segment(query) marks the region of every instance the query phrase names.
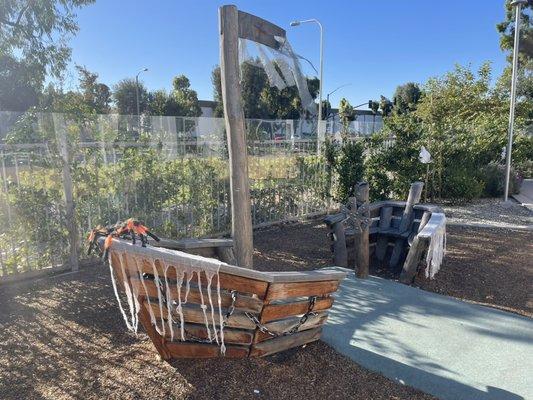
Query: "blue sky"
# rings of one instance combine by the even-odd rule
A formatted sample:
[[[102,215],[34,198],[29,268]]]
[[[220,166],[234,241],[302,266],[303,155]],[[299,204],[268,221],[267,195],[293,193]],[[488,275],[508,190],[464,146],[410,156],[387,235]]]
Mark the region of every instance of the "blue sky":
[[[396,0],[308,1],[249,0],[233,2],[240,9],[262,17],[287,29],[289,39],[297,52],[307,57],[318,67],[318,27],[310,24],[293,28],[288,25],[294,19],[318,18],[324,26],[325,40],[324,93],[329,92],[342,84],[351,84],[331,96],[332,104],[336,107],[341,97],[346,97],[353,104],[379,98],[380,94],[391,97],[397,85],[410,81],[423,82],[429,77],[446,73],[457,63],[478,67],[484,61],[492,61],[495,75],[500,73],[505,65],[505,56],[500,50],[495,24],[504,19],[504,0]],[[226,3],[209,0],[171,0],[149,1],[97,0],[95,4],[78,11],[80,31],[70,42],[73,49],[72,61],[98,73],[102,82],[112,85],[124,77],[133,77],[140,68],[146,66],[150,70],[142,75],[142,79],[150,90],[170,87],[173,75],[184,74],[188,76],[200,99],[212,99],[211,69],[219,62],[218,37],[218,6]],[[71,68],[64,83],[67,88],[76,86],[76,75]]]

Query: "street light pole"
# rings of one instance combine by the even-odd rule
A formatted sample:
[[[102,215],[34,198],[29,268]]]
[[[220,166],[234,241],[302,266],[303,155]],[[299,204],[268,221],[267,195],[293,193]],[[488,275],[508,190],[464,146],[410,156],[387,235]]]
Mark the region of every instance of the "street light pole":
[[[513,55],[512,70],[511,89],[510,110],[509,117],[508,140],[506,155],[506,167],[504,201],[507,202],[509,195],[511,161],[512,146],[513,141],[516,94],[516,87],[519,45],[520,19],[521,9],[522,5],[527,4],[527,0],[515,0],[510,3],[515,7],[516,12],[515,17],[515,25],[514,40]]]
[[[292,26],[298,26],[304,23],[315,23],[319,26],[320,30],[320,52],[319,91],[319,103],[317,125],[317,150],[320,154],[321,141],[321,134],[322,106],[323,84],[323,51],[324,47],[323,32],[323,27],[321,23],[316,19],[307,19],[309,20],[294,21],[289,24]]]
[[[149,69],[145,67],[136,74],[136,79],[135,77],[136,83],[136,109],[138,118],[140,118],[140,113],[139,94],[139,75],[143,72],[149,71],[147,70]]]

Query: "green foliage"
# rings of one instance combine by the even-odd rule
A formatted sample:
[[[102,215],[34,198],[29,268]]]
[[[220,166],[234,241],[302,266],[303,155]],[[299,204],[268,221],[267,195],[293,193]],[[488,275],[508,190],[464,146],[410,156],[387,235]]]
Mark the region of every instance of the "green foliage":
[[[379,105],[381,112],[384,117],[388,116],[391,113],[393,106],[392,102],[387,98],[385,96],[381,95]]]
[[[484,185],[483,191],[483,195],[487,197],[498,197],[504,195],[505,181],[505,174],[506,170],[505,165],[493,162],[491,162],[480,170],[479,178],[483,181]],[[518,192],[520,185],[520,179],[513,167],[510,176],[510,185],[509,192],[513,194]]]
[[[325,147],[325,159],[327,167],[326,183],[328,187],[332,187],[331,182],[334,173],[338,180],[335,192],[332,196],[333,200],[344,203],[354,194],[355,185],[363,179],[364,171],[364,141],[346,140],[341,141],[340,143],[327,141]]]
[[[348,135],[350,122],[354,121],[356,117],[355,110],[346,98],[341,98],[339,105],[339,117],[343,127],[342,135]]]
[[[533,10],[533,4],[530,0],[528,3],[522,6],[520,17],[520,42],[523,44],[520,49],[520,57],[532,58],[532,54],[531,49],[533,45],[533,24],[532,26],[531,21]],[[500,35],[500,46],[502,50],[512,52],[514,39],[515,11],[515,7],[511,5],[512,0],[505,0],[505,20],[498,24],[497,24],[496,28]],[[509,55],[509,59],[513,56]]]
[[[118,113],[124,115],[137,115],[137,110],[136,102],[137,100],[136,94],[137,88],[137,84],[135,79],[127,78],[120,81],[114,86],[113,97],[116,107]],[[148,92],[143,83],[139,81],[138,89],[139,97],[139,112],[142,114],[148,109]]]
[[[190,87],[190,80],[184,75],[179,75],[173,78],[173,88],[171,95],[176,105],[177,110],[175,115],[183,116],[196,117],[201,115],[201,109],[199,105],[196,91],[192,90]]]
[[[413,111],[416,109],[417,104],[421,97],[421,91],[419,87],[416,83],[409,82],[403,85],[398,86],[393,97],[393,109],[395,113],[402,114]]]
[[[2,56],[0,52],[0,110],[23,111],[38,104],[39,95],[39,91],[42,85],[43,78],[40,71],[34,66],[23,60],[20,61],[9,55]]]
[[[79,76],[80,87],[85,104],[96,114],[104,114],[110,112],[111,94],[110,88],[106,85],[98,82],[98,74],[91,72],[84,67],[77,65],[76,68],[78,70]]]
[[[248,63],[241,63],[241,91],[244,114],[246,118],[259,119],[298,119],[301,115],[307,117],[303,110],[296,86],[291,86],[280,90],[276,87],[271,87],[266,74],[263,69]],[[220,67],[216,66],[213,70],[211,79],[213,84],[214,94],[214,99],[217,103],[214,116],[223,117],[221,80],[220,73]],[[315,78],[306,80],[311,97],[316,98],[318,92],[319,80]]]
[[[71,51],[67,44],[67,39],[78,31],[78,27],[75,18],[75,10],[91,3],[95,0],[42,0],[38,1],[22,0],[3,0],[0,7],[0,108],[4,110],[19,110],[23,111],[36,104],[35,94],[40,91],[46,75],[50,74],[56,77],[60,76],[70,58]]]

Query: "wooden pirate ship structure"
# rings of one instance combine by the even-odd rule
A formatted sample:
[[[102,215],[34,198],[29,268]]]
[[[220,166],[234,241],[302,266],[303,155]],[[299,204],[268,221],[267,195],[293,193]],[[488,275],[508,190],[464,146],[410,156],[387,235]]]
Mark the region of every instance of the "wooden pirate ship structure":
[[[122,315],[129,329],[137,333],[140,324],[149,336],[162,359],[215,357],[222,356],[240,358],[267,355],[318,340],[333,300],[333,295],[346,273],[333,270],[320,270],[308,272],[261,272],[252,270],[253,243],[244,118],[241,99],[239,72],[239,40],[250,41],[277,51],[279,57],[287,57],[288,61],[282,64],[287,75],[296,85],[303,86],[303,81],[295,55],[286,41],[285,30],[265,20],[238,10],[234,5],[219,8],[221,79],[229,158],[232,214],[232,240],[205,240],[189,239],[177,241],[163,239],[148,243],[147,228],[130,220],[114,234],[103,229],[103,237],[92,237],[108,257],[113,284]],[[294,70],[287,69],[292,59]],[[119,290],[125,292],[125,297],[119,294]],[[141,240],[134,241],[138,233]],[[130,235],[127,241],[122,234]]]
[[[346,274],[335,270],[324,269],[306,272],[262,272],[230,265],[213,258],[209,258],[162,247],[142,246],[139,240],[135,245],[129,240],[113,238],[108,249],[109,264],[118,301],[124,318],[129,329],[136,332],[140,323],[149,336],[162,359],[167,360],[174,358],[203,358],[223,356],[234,358],[265,356],[318,340],[329,309],[333,303],[333,294]],[[201,243],[195,248],[188,242],[188,251],[204,251],[207,247]],[[176,248],[182,246],[179,241],[162,240],[163,244]],[[126,293],[126,301],[121,301],[117,289]],[[104,246],[105,238],[100,238],[100,245]]]
[[[334,265],[355,268],[359,277],[367,277],[370,263],[386,266],[394,272],[400,272],[400,281],[410,284],[419,273],[431,279],[440,269],[445,249],[445,215],[440,207],[428,204],[419,204],[423,187],[423,182],[416,182],[411,185],[407,201],[398,201],[388,200],[371,203],[368,202],[368,185],[364,183],[357,186],[354,196],[340,213],[329,215],[324,221],[330,230],[331,248]]]

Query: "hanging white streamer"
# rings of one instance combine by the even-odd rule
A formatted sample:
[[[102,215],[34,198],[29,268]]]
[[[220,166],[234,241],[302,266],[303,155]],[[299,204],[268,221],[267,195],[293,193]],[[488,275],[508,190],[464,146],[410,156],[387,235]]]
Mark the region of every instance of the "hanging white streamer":
[[[442,264],[443,260],[446,250],[446,220],[444,215],[439,225],[435,229],[430,241],[426,258],[426,266],[425,274],[426,278],[433,279],[435,275],[439,270]]]
[[[121,313],[128,329],[137,332],[139,318],[138,314],[142,305],[138,303],[140,294],[145,298],[152,325],[160,335],[166,336],[168,329],[171,342],[175,339],[173,312],[179,315],[180,337],[182,341],[187,340],[186,329],[183,312],[183,307],[186,303],[191,290],[191,281],[197,273],[197,289],[200,296],[199,303],[203,313],[208,340],[211,342],[215,341],[220,347],[221,354],[225,354],[226,349],[223,328],[224,320],[221,308],[221,293],[219,273],[220,262],[198,256],[180,253],[171,254],[169,250],[163,249],[157,249],[161,256],[147,256],[144,252],[151,252],[137,245],[128,245],[123,252],[113,249],[109,251],[118,253],[118,257],[110,257],[111,260],[118,261],[121,265],[115,265],[110,262],[110,271],[114,290]],[[157,298],[159,310],[159,318],[155,316],[153,305],[147,288],[146,279],[142,268],[143,264],[149,266],[157,292]],[[129,314],[123,306],[118,291],[114,274],[114,270],[122,272],[124,288],[126,293]],[[218,307],[218,318],[215,317],[215,308],[212,290],[213,279],[216,275],[217,281],[216,291]],[[174,279],[176,285],[177,301],[173,300],[172,288]],[[134,274],[138,275],[140,283],[129,278]],[[207,290],[207,303],[204,295],[203,288]],[[202,282],[202,274],[205,274],[206,282]],[[170,275],[170,271],[175,271],[175,277]],[[183,286],[185,286],[185,294],[182,298]],[[137,253],[128,258],[130,252]],[[220,324],[218,330],[216,318]],[[175,257],[176,261],[169,261]]]

